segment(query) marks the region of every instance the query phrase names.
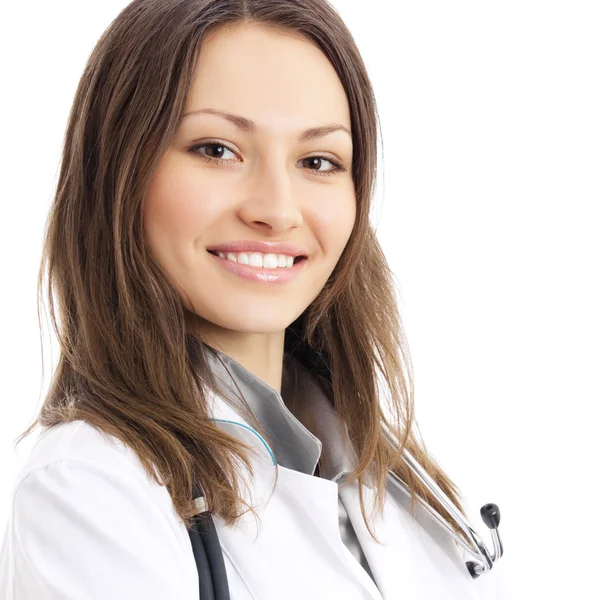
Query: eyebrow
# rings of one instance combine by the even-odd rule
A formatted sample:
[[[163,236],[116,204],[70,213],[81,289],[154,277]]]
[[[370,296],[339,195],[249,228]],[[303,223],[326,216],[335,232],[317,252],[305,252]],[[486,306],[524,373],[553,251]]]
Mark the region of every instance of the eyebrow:
[[[247,133],[251,133],[255,132],[257,128],[255,123],[251,120],[247,118],[222,111],[206,108],[188,112],[182,116],[181,122],[188,116],[206,113],[220,116],[231,122],[242,131]],[[299,141],[303,142],[322,137],[339,130],[344,131],[352,138],[351,130],[340,124],[333,123],[325,125],[309,128],[302,132],[299,136]]]

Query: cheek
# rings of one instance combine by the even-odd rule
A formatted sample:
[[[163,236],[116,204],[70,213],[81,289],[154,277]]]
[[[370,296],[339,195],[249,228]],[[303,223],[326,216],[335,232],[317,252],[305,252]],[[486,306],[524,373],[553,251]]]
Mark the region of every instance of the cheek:
[[[356,217],[356,201],[354,191],[350,190],[337,196],[330,196],[315,204],[315,208],[311,215],[314,231],[324,253],[337,260],[342,253],[350,237]]]
[[[188,246],[207,229],[216,218],[219,205],[219,198],[222,193],[212,189],[209,182],[203,181],[196,175],[167,164],[156,172],[150,183],[143,211],[144,227],[151,243],[176,246]]]

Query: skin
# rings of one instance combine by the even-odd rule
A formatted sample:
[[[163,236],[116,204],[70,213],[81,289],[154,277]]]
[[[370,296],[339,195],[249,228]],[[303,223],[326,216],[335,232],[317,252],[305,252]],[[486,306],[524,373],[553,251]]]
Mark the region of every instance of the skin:
[[[209,345],[222,351],[280,393],[285,329],[308,307],[326,284],[348,241],[356,217],[356,197],[351,172],[353,143],[350,134],[341,130],[301,143],[297,137],[307,128],[337,123],[352,131],[347,97],[335,70],[317,46],[291,32],[247,24],[223,27],[204,40],[194,79],[183,114],[208,108],[246,117],[256,123],[256,132],[244,132],[222,116],[204,113],[184,117],[175,136],[152,177],[143,209],[144,228],[151,248],[180,292],[189,328],[202,334]],[[219,243],[237,240],[295,242],[307,251],[308,262],[295,280],[282,284],[245,281],[220,266],[206,249]],[[324,175],[335,168],[330,157],[346,170]],[[222,164],[207,162],[207,158],[222,158]],[[323,160],[307,159],[324,154]],[[217,141],[214,146],[197,146]]]

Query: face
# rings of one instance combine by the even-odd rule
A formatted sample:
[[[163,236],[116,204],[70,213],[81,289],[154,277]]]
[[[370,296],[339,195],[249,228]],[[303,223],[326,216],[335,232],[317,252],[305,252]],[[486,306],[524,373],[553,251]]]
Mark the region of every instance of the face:
[[[355,220],[355,190],[351,172],[353,139],[343,128],[326,134],[301,137],[306,130],[335,124],[351,130],[349,106],[341,82],[325,55],[312,43],[286,32],[274,32],[254,24],[217,30],[203,42],[194,79],[178,131],[153,176],[143,208],[144,227],[150,247],[179,290],[184,307],[193,315],[194,325],[208,336],[236,339],[246,343],[260,336],[279,336],[308,307],[325,285],[346,245]],[[267,276],[269,268],[250,280],[234,272],[208,250],[228,241],[291,243],[299,247],[306,258],[291,280],[277,283]],[[223,112],[250,120],[253,124],[229,119],[204,109]],[[241,268],[255,273],[262,268],[252,263]]]

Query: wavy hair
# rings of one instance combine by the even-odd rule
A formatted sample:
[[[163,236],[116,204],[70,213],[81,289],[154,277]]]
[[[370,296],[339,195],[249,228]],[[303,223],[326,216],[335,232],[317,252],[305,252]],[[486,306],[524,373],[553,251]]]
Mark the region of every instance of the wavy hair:
[[[354,153],[352,167],[357,209],[354,227],[344,251],[324,288],[298,319],[285,330],[285,351],[300,360],[318,379],[346,427],[358,457],[357,467],[340,486],[359,480],[361,511],[369,532],[378,543],[365,511],[362,485],[368,472],[376,490],[374,510],[382,515],[390,469],[409,486],[412,512],[418,496],[437,510],[465,540],[462,530],[404,463],[401,455],[406,447],[464,514],[457,488],[427,451],[414,418],[412,364],[395,297],[394,278],[369,220],[377,169],[377,144],[380,125],[372,87],[354,39],[337,12],[326,0],[134,0],[116,17],[93,48],[77,88],[67,124],[58,183],[48,217],[38,281],[38,321],[43,276],[47,277],[51,318],[60,346],[60,358],[36,420],[19,436],[17,444],[38,425],[47,427],[82,419],[104,433],[116,436],[136,453],[149,476],[167,487],[177,513],[188,526],[197,510],[192,501],[193,485],[200,482],[209,509],[231,526],[243,514],[239,465],[252,469],[247,446],[218,428],[209,418],[207,396],[216,386],[204,354],[202,337],[191,332],[180,296],[143,237],[142,208],[149,180],[179,125],[204,37],[222,26],[255,24],[300,35],[318,46],[333,66],[346,92],[350,110]],[[401,444],[394,448],[383,436],[381,422],[385,422]],[[389,398],[389,421],[382,408],[382,380]],[[57,324],[53,293],[61,320]],[[251,418],[267,440],[269,435]]]

